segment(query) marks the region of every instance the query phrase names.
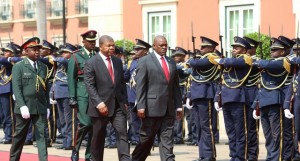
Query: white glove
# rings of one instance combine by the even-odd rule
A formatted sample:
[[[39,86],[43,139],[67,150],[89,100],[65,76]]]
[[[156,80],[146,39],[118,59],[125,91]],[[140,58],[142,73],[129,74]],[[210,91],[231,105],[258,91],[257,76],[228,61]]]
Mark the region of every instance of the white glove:
[[[50,104],[57,104],[57,101],[52,99],[51,97],[50,99]]]
[[[284,112],[286,118],[290,119],[294,117],[293,113],[292,115],[289,109],[285,109]]]
[[[191,110],[193,107],[193,105],[190,105],[190,98],[187,98],[186,103],[186,105],[187,109]]]
[[[15,99],[15,97],[13,93],[12,97],[14,101]]]
[[[213,59],[218,63],[219,63],[221,59],[222,58],[216,58],[218,59]]]
[[[50,109],[48,107],[47,109],[47,119],[49,119],[50,113]]]
[[[261,117],[256,115],[256,110],[253,110],[253,118],[256,120],[260,119]]]
[[[222,107],[219,107],[219,106],[218,102],[214,102],[214,104],[216,111],[222,111]]]
[[[29,110],[27,106],[22,106],[20,109],[22,117],[25,119],[26,119],[30,118],[30,115]]]

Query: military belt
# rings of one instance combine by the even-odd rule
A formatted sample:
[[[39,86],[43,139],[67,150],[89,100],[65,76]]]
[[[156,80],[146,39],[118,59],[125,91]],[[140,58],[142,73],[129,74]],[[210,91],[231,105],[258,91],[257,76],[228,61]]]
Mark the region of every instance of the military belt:
[[[241,81],[238,79],[225,79],[223,80],[227,83],[236,83]]]
[[[276,82],[274,81],[267,81],[263,83],[266,85],[276,85]]]

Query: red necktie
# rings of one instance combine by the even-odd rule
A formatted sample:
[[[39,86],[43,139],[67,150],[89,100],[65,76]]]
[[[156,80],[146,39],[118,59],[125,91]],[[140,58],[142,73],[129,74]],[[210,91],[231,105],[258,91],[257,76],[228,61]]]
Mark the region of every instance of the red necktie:
[[[162,63],[162,67],[167,80],[168,82],[170,78],[169,77],[169,72],[168,67],[165,60],[163,56],[161,58]]]
[[[108,67],[107,65],[109,73],[111,78],[114,84],[114,76],[111,62],[110,57],[106,57],[108,58],[106,59],[108,62]]]

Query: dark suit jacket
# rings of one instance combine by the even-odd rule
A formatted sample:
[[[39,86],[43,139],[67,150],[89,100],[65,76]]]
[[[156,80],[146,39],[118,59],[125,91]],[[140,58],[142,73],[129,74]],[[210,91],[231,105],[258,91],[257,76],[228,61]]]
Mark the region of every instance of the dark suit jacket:
[[[165,76],[161,65],[154,53],[152,53],[143,57],[139,60],[136,72],[137,73],[136,78],[137,107],[137,109],[145,109],[146,117],[162,117],[166,115],[167,112],[169,116],[175,116],[177,108],[181,108],[182,107],[180,87],[179,86],[179,79],[178,74],[176,68],[176,64],[173,60],[168,57],[166,57],[167,62],[169,67],[170,75],[170,81],[168,82]]]
[[[37,68],[38,70],[36,74],[35,70],[28,60],[28,58],[26,58],[21,61],[13,65],[12,76],[13,91],[15,98],[15,107],[14,112],[17,114],[21,114],[20,109],[20,107],[25,106],[29,107],[29,113],[32,114],[47,114],[47,108],[49,97],[47,90],[45,90],[40,80],[38,83],[39,85],[39,90],[37,93],[36,89],[37,79],[37,75],[42,79],[46,86],[47,86],[46,78],[47,74],[47,66],[37,60]]]
[[[101,56],[97,53],[96,55],[87,61],[84,70],[84,80],[89,96],[89,102],[88,115],[92,117],[102,117],[99,112],[97,108],[96,108],[99,103],[104,102],[108,108],[109,113],[108,116],[111,117],[114,113],[116,105],[120,107],[126,115],[126,110],[124,104],[127,103],[127,97],[126,84],[124,80],[123,67],[122,62],[119,58],[112,56],[111,59],[113,64],[114,76],[115,81],[113,82],[109,74],[109,72]],[[117,102],[119,105],[114,104]]]

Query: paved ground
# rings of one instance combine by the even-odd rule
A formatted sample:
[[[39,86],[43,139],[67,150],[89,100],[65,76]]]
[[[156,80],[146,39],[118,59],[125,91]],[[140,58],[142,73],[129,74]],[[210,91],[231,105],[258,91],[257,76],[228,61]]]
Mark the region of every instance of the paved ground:
[[[225,142],[227,142],[227,137],[225,132],[223,120],[223,115],[221,111],[220,116],[220,144],[216,144],[217,156],[217,160],[220,161],[228,161],[229,159],[229,150],[228,145],[225,145]],[[195,159],[198,158],[198,146],[176,145],[174,148],[174,152],[176,156],[176,160],[181,161],[190,161]],[[54,144],[54,147],[48,148],[48,154],[51,155],[55,155],[68,157],[71,155],[71,151],[57,150],[55,147],[60,145]],[[116,161],[118,160],[117,155],[117,150],[115,149],[105,149],[105,151],[104,160],[109,161]],[[264,139],[262,131],[262,129],[260,129],[260,147],[259,160],[264,160],[264,159],[266,155],[266,150],[264,146]],[[151,156],[147,157],[147,161],[160,161],[158,148],[155,148],[154,151],[151,151]],[[33,153],[37,154],[37,149],[33,146],[25,146],[24,145],[23,152],[29,153]],[[8,145],[0,144],[0,150],[7,151],[9,151],[11,145]],[[84,157],[85,148],[83,147],[80,151],[80,158]],[[3,132],[1,130],[0,134],[0,138],[4,137],[3,136]],[[133,151],[134,147],[131,147],[131,152]]]

